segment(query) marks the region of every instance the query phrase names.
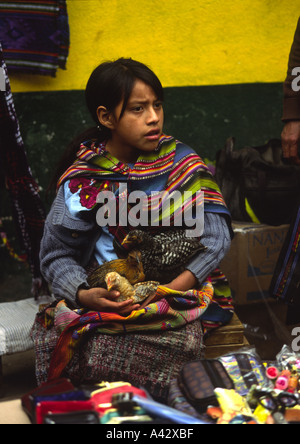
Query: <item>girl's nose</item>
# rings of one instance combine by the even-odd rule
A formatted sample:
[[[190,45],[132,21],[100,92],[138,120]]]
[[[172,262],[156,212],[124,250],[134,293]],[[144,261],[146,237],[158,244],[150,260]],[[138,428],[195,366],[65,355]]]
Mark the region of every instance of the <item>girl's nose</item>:
[[[151,107],[149,110],[147,118],[147,124],[159,123],[159,114],[157,110]]]

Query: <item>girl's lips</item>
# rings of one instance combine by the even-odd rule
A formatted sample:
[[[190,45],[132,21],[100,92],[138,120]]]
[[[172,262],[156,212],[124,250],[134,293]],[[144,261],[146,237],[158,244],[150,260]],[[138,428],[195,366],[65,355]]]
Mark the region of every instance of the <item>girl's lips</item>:
[[[158,129],[154,130],[153,130],[146,134],[145,136],[148,140],[155,141],[159,139],[160,137],[160,130]]]

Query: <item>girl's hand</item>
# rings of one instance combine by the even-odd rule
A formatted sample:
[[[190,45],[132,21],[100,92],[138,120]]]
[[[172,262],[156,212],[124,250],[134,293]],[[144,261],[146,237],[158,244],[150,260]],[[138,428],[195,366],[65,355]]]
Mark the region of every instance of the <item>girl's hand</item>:
[[[80,304],[81,305],[95,311],[110,312],[114,312],[123,315],[128,315],[134,310],[138,309],[140,305],[135,303],[133,306],[132,300],[118,302],[114,301],[120,296],[120,292],[114,290],[110,291],[99,287],[100,288],[83,289],[79,289],[77,294],[77,298]]]
[[[162,286],[164,286],[174,290],[181,291],[186,291],[194,288],[198,285],[198,281],[194,274],[188,270],[184,270],[181,274],[168,284]]]

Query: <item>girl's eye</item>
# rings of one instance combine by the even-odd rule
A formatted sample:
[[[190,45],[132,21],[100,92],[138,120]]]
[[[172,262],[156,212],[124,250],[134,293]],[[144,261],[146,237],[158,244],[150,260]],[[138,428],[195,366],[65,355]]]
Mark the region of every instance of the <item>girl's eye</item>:
[[[162,106],[162,102],[158,102],[153,106],[157,109],[160,109]]]
[[[138,112],[142,111],[143,107],[142,109],[142,106],[137,106],[131,109],[133,110],[131,111]]]

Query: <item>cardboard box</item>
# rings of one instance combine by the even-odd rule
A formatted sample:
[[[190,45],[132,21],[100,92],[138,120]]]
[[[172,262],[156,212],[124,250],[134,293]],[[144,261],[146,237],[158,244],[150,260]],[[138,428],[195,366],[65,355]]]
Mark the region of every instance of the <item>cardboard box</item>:
[[[289,225],[272,226],[261,224],[234,222],[233,227],[235,235],[229,252],[221,263],[220,268],[227,276],[232,292],[235,304],[238,305],[260,302],[264,299],[275,300],[269,297],[269,289],[274,270],[282,247],[288,231]]]

